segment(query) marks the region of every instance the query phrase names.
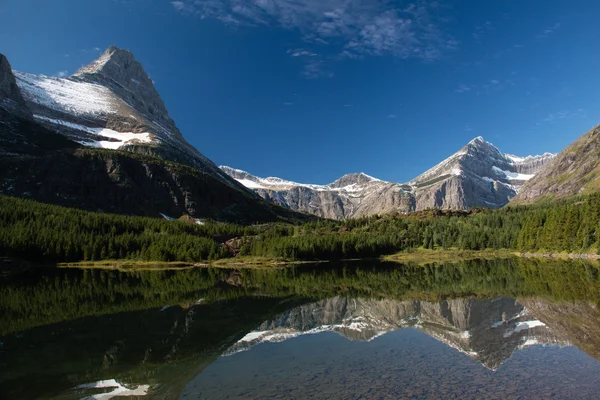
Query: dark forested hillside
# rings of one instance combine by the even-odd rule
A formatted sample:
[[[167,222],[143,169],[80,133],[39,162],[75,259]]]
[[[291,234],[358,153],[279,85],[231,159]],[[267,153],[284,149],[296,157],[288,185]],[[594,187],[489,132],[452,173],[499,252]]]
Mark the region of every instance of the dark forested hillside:
[[[14,115],[0,108],[0,194],[26,198],[62,206],[121,214],[159,217],[161,213],[177,218],[185,213],[198,218],[208,218],[245,224],[257,222],[310,220],[315,218],[294,212],[265,201],[244,188],[230,185],[207,172],[145,154],[121,150],[86,148],[45,128],[31,120]]]
[[[218,244],[218,239],[249,234],[251,229],[235,225],[207,221],[202,225],[180,221],[169,221],[162,219],[127,216],[90,212],[45,204],[27,200],[0,196],[0,254],[40,262],[50,262],[113,259],[126,259],[164,261],[184,261],[189,262],[224,257],[229,254]]]

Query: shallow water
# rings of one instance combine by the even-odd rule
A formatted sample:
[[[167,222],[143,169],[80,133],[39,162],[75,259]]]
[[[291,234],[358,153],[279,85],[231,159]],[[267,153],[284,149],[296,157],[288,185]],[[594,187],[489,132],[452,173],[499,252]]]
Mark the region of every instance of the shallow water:
[[[498,260],[419,266],[368,262],[330,266],[321,264],[274,271],[207,270],[126,272],[82,270],[38,270],[0,281],[0,333],[0,398],[15,399],[107,399],[122,395],[149,399],[290,398],[438,398],[442,399],[495,398],[597,398],[600,388],[600,325],[599,303],[600,273],[596,264],[560,261]]]

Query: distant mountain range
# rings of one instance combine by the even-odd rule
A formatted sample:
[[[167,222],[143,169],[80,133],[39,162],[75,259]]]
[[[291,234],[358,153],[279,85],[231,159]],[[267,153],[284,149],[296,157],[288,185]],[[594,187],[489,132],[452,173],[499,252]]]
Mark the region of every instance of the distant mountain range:
[[[475,138],[460,150],[429,170],[406,183],[387,182],[362,173],[348,174],[327,185],[297,183],[278,178],[260,178],[245,171],[224,166],[218,167],[187,142],[173,120],[143,67],[130,52],[113,46],[108,49],[95,61],[65,79],[13,71],[7,59],[0,54],[0,193],[83,209],[158,217],[162,214],[177,217],[184,214],[243,223],[265,221],[306,219],[315,216],[334,219],[341,219],[391,213],[407,213],[431,208],[461,210],[476,207],[499,208],[512,201],[516,204],[551,197],[561,197],[600,190],[600,127],[590,131],[558,155],[547,153],[537,156],[519,157],[504,153],[481,137]]]
[[[345,175],[333,183],[326,185],[305,184],[288,181],[278,178],[259,178],[247,172],[225,166],[219,168],[248,188],[253,190],[265,199],[291,209],[327,218],[338,219],[358,217],[395,212],[406,213],[430,208],[445,209],[467,209],[475,207],[498,208],[507,204],[518,192],[521,186],[547,165],[556,155],[549,153],[537,156],[519,157],[503,153],[481,137],[477,137],[453,155],[409,182],[403,184],[383,181],[362,173]]]

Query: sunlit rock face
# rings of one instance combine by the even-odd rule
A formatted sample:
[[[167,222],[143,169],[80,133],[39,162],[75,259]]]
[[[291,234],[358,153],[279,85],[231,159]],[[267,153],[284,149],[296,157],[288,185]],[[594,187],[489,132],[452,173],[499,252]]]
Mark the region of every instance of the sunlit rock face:
[[[516,349],[535,344],[549,344],[568,345],[567,341],[559,337],[541,321],[537,320],[523,305],[514,299],[502,297],[481,301],[470,298],[437,302],[353,299],[342,297],[333,297],[292,309],[271,320],[265,321],[227,350],[224,354],[231,354],[249,349],[257,344],[265,342],[278,342],[302,335],[333,331],[351,340],[369,341],[388,332],[403,328],[416,328],[453,348],[466,354],[490,369],[497,369]]]
[[[430,208],[460,210],[476,207],[497,208],[504,206],[517,194],[522,185],[542,169],[554,158],[554,154],[548,153],[538,156],[519,157],[503,153],[492,144],[479,137],[437,165],[405,184],[384,181],[362,173],[345,175],[333,183],[326,185],[304,184],[272,177],[261,178],[244,171],[221,165],[222,170],[235,179],[267,200],[291,209],[332,219],[340,219],[392,213],[404,213],[423,210]]]

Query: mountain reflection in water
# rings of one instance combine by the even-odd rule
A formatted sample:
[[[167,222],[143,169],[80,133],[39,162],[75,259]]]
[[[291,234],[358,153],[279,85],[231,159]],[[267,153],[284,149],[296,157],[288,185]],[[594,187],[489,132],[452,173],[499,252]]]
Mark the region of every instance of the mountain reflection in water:
[[[332,266],[318,265],[266,271],[252,270],[199,269],[180,271],[39,270],[0,281],[0,310],[6,317],[0,323],[0,393],[11,399],[48,398],[108,398],[128,395],[149,398],[164,398],[277,397],[330,397],[335,394],[323,390],[352,379],[363,386],[346,386],[339,397],[425,396],[450,397],[490,396],[490,390],[510,375],[513,388],[499,393],[499,398],[515,396],[538,397],[545,395],[586,398],[600,389],[600,317],[598,313],[600,281],[598,264],[569,261],[494,260],[435,265],[405,265],[374,262]],[[436,377],[421,373],[419,379],[405,375],[425,361]],[[437,392],[420,391],[419,385],[434,380],[448,383]],[[389,377],[384,381],[367,381],[375,373]],[[259,384],[282,391],[257,390]],[[327,362],[343,358],[344,363],[332,366]],[[479,392],[469,392],[475,378]],[[289,368],[304,371],[295,376]]]

